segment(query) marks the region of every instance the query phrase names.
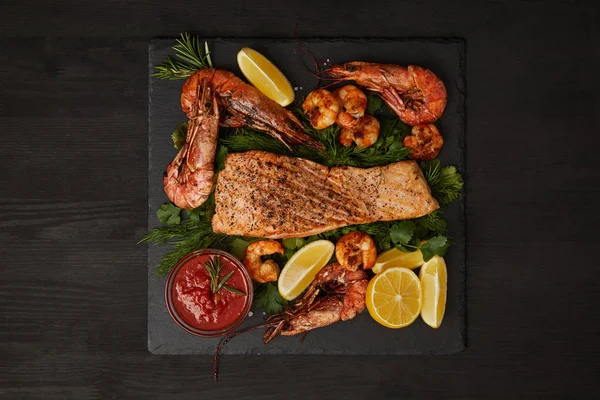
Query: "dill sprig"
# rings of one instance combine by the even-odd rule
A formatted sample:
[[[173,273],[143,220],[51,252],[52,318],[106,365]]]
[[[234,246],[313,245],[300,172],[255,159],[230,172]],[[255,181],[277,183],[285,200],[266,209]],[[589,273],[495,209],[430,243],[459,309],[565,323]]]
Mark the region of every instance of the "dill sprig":
[[[386,165],[409,158],[410,149],[404,147],[402,142],[404,137],[410,132],[410,127],[406,125],[396,118],[380,117],[381,127],[379,138],[375,144],[367,148],[361,149],[355,146],[345,147],[339,141],[339,135],[341,128],[336,124],[321,130],[317,130],[312,127],[309,120],[296,103],[294,111],[301,121],[305,131],[324,145],[321,150],[305,146],[294,146],[292,153],[280,142],[265,133],[253,130],[245,127],[232,130],[221,135],[220,144],[228,148],[230,152],[241,152],[251,150],[259,150],[284,155],[291,155],[304,158],[330,167],[337,166],[373,167]]]
[[[202,217],[195,221],[191,219],[187,219],[179,225],[168,225],[153,229],[150,233],[143,238],[139,243],[151,243],[157,245],[163,245],[168,243],[171,247],[167,254],[162,258],[156,271],[156,275],[164,275],[168,273],[180,258],[195,250],[205,248],[217,248],[226,249],[228,242],[232,239],[224,234],[218,234],[213,231],[209,219]]]
[[[250,150],[260,150],[277,154],[289,155],[290,153],[284,144],[270,136],[262,132],[261,132],[244,127],[242,128],[237,128],[222,135],[219,139],[220,144],[226,147],[231,152],[244,152]]]
[[[172,47],[175,52],[175,58],[167,56],[164,63],[155,66],[156,72],[152,75],[160,79],[168,79],[173,80],[184,79],[188,77],[197,70],[208,68],[212,68],[212,61],[210,57],[210,52],[206,40],[203,45],[200,39],[187,33],[182,33],[181,38],[176,40],[176,44]]]
[[[293,110],[303,125],[304,131],[317,139],[324,146],[323,150],[301,147],[295,149],[294,154],[329,166],[343,166],[370,167],[381,166],[407,159],[411,150],[403,146],[403,139],[410,131],[410,127],[397,118],[379,117],[381,127],[378,140],[373,145],[362,149],[355,146],[345,147],[339,141],[340,127],[336,124],[322,130],[313,128],[307,115],[303,113],[299,105],[295,104]]]

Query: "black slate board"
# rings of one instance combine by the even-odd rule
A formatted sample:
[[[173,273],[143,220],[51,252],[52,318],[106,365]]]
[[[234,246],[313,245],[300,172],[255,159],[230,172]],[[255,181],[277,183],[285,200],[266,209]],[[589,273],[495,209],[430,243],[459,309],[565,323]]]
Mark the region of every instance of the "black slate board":
[[[436,330],[426,326],[420,318],[407,328],[396,330],[384,328],[372,320],[366,311],[351,321],[338,323],[311,332],[302,343],[298,343],[299,337],[279,337],[266,346],[262,342],[262,331],[246,333],[232,340],[225,349],[224,354],[319,354],[386,355],[452,354],[465,349],[465,210],[464,197],[451,205],[446,212],[449,232],[455,242],[446,256],[448,271],[448,295],[446,312],[442,326]],[[443,135],[445,142],[440,158],[444,164],[454,164],[464,175],[465,167],[465,68],[464,41],[456,39],[364,39],[303,39],[306,48],[320,59],[334,64],[355,60],[401,64],[415,64],[431,69],[445,82],[448,93],[448,104],[442,117],[436,123]],[[171,144],[170,134],[178,124],[186,119],[179,106],[179,95],[183,81],[163,81],[149,76],[149,119],[148,228],[157,227],[156,210],[167,199],[163,192],[162,174],[177,152]],[[165,278],[155,276],[154,271],[166,249],[148,246],[148,350],[154,354],[213,354],[218,339],[199,338],[187,333],[174,324],[165,307],[164,296]],[[248,46],[260,51],[275,63],[298,89],[297,94],[300,98],[316,87],[317,81],[302,65],[294,50],[298,48],[298,41],[269,39],[218,39],[209,39],[214,65],[242,76],[237,65],[235,55],[241,47]],[[149,44],[149,75],[153,72],[153,67],[172,54],[173,39],[156,39]],[[260,324],[263,319],[262,312],[255,312],[242,327]]]

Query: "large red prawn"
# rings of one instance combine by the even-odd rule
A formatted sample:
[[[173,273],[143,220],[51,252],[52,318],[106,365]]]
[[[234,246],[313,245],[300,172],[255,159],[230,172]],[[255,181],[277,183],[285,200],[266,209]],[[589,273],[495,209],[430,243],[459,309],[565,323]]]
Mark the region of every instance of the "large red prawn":
[[[323,147],[320,143],[304,133],[302,125],[294,114],[266,96],[253,86],[247,84],[230,72],[223,70],[210,68],[195,72],[186,81],[181,92],[181,107],[190,120],[185,144],[167,168],[163,180],[165,192],[171,201],[179,207],[190,210],[200,206],[208,199],[212,189],[214,174],[213,166],[217,143],[219,125],[229,127],[241,127],[245,125],[258,130],[264,131],[276,138],[290,148],[290,144],[301,144],[317,148]]]
[[[431,71],[422,67],[413,65],[406,66],[355,61],[338,65],[334,65],[323,71],[326,76],[338,80],[351,80],[371,91],[378,93],[403,122],[412,126],[434,122],[443,114],[447,101],[447,93],[443,82]]]

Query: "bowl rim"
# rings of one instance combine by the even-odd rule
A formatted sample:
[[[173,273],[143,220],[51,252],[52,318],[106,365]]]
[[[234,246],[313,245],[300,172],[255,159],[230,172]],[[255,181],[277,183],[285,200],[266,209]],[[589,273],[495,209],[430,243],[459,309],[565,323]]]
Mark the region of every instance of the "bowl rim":
[[[253,300],[253,286],[251,278],[243,263],[230,253],[219,249],[206,248],[193,251],[179,259],[171,270],[167,278],[164,291],[166,307],[170,315],[176,324],[181,328],[191,334],[202,337],[215,337],[222,336],[234,330],[242,324],[250,312]],[[176,311],[171,294],[176,275],[183,265],[194,258],[205,254],[216,255],[226,258],[239,268],[247,283],[248,291],[246,304],[239,317],[231,324],[218,330],[208,331],[199,329],[187,323]]]

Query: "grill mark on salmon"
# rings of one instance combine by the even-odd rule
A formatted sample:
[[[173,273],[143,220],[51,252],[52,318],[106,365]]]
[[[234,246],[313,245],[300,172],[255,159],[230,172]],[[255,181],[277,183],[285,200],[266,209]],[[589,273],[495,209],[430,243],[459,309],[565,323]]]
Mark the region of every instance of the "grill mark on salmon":
[[[386,166],[365,169],[350,167],[339,167],[329,168],[305,159],[277,155],[260,151],[250,151],[243,153],[234,153],[227,156],[224,170],[219,173],[215,191],[216,211],[212,221],[213,230],[218,233],[256,237],[273,238],[303,237],[324,232],[345,226],[372,222],[416,218],[430,213],[439,208],[417,163],[413,160],[394,163]]]

